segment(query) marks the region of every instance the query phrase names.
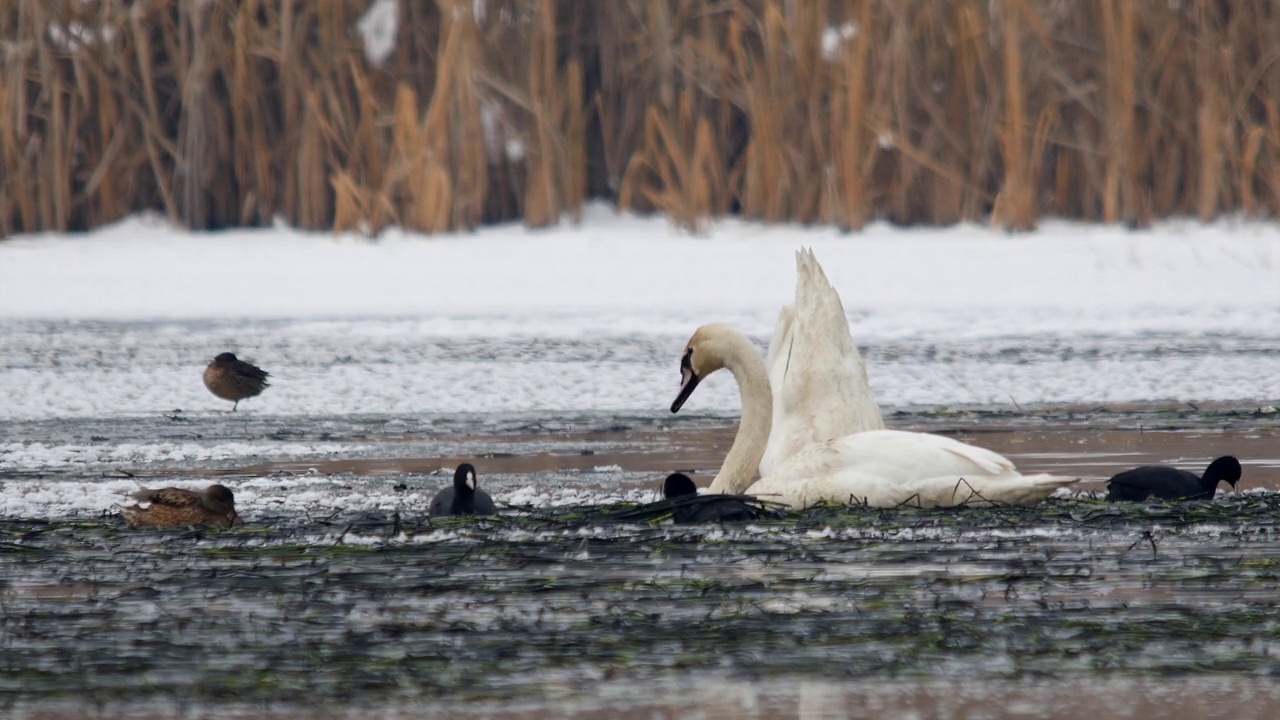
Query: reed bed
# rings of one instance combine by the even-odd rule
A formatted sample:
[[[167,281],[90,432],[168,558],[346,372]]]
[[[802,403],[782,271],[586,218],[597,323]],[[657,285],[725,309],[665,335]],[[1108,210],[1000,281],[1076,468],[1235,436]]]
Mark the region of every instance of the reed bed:
[[[876,218],[903,224],[943,224],[969,220],[1026,230],[1047,216],[1141,225],[1163,216],[1278,215],[1280,204],[1280,6],[1269,0],[1089,1],[765,0],[577,3],[548,0],[382,2],[389,46],[380,54],[359,29],[374,0],[10,0],[0,12],[0,234],[88,229],[149,209],[192,228],[268,225],[278,217],[297,227],[375,233],[390,224],[431,233],[514,219],[539,227],[576,214],[588,198],[606,198],[626,210],[663,212],[687,227],[727,213],[773,222],[829,223],[853,230]]]

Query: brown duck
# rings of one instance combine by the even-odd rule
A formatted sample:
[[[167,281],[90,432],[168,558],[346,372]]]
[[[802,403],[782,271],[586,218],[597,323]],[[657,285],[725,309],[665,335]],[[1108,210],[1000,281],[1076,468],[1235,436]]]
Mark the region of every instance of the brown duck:
[[[223,352],[215,357],[204,370],[203,381],[211,393],[220,398],[234,402],[233,411],[237,408],[240,400],[259,395],[269,384],[266,379],[270,374],[250,363],[238,359],[233,353]]]
[[[149,503],[146,507],[140,505],[122,506],[121,510],[127,524],[134,528],[167,528],[191,525],[215,525],[229,527],[243,522],[235,511],[233,492],[221,484],[214,484],[201,491],[195,491],[177,488],[143,489],[129,496],[141,503]]]

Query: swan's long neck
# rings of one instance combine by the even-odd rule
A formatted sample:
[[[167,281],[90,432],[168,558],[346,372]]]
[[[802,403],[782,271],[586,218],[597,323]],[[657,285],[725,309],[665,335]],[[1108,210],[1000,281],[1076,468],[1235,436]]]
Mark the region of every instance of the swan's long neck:
[[[741,494],[752,484],[765,451],[772,425],[772,395],[766,366],[759,353],[746,337],[735,331],[731,339],[727,338],[723,355],[724,365],[734,376],[739,386],[741,405],[740,425],[734,441],[720,470],[708,490],[713,493]]]

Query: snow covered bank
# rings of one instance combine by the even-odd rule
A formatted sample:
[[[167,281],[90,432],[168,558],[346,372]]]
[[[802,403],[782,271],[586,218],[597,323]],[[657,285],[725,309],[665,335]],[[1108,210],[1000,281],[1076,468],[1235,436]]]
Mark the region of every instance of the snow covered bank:
[[[486,228],[474,234],[425,237],[392,232],[375,241],[282,229],[194,234],[175,230],[159,220],[135,218],[84,236],[28,236],[0,242],[0,319],[164,319],[413,317],[460,320],[498,316],[513,318],[629,318],[634,331],[674,318],[771,317],[793,295],[793,249],[811,244],[855,319],[862,315],[875,333],[879,316],[899,325],[938,331],[933,316],[967,309],[972,317],[990,316],[1004,331],[1061,329],[1087,333],[1090,323],[1103,322],[1113,330],[1153,328],[1197,332],[1253,321],[1280,333],[1280,226],[1274,224],[1169,222],[1147,231],[1049,222],[1034,235],[1007,235],[987,228],[901,229],[878,224],[859,234],[843,235],[831,229],[718,222],[704,238],[682,234],[661,218],[621,217],[605,206],[591,206],[582,224],[534,232],[515,225]]]

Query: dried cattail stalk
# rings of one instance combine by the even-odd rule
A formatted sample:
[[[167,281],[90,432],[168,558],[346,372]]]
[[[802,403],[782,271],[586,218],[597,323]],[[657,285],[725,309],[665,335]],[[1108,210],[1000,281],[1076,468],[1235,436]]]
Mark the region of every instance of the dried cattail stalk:
[[[1234,210],[1268,218],[1280,214],[1280,6],[1271,0],[1190,0],[1181,3],[883,0],[774,0],[565,3],[548,0],[398,0],[152,0],[144,3],[13,0],[0,8],[0,233],[90,228],[148,208],[195,227],[286,221],[303,228],[378,231],[392,223],[430,233],[516,218],[536,227],[576,216],[590,196],[604,196],[631,210],[663,212],[690,228],[729,212],[770,221],[829,222],[853,230],[878,217],[902,223],[990,222],[1030,229],[1043,214],[1127,223],[1191,212],[1207,219]],[[367,36],[360,22],[372,9],[382,14],[380,37]]]

